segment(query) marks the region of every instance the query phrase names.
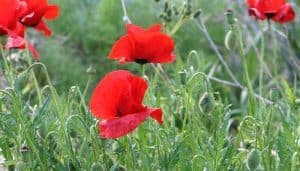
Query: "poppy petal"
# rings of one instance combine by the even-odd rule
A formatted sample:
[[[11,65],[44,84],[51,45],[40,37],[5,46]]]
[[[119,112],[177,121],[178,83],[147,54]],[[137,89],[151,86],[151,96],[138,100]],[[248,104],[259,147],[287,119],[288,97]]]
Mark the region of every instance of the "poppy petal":
[[[247,0],[247,5],[248,3],[249,8],[255,8],[257,5],[259,0]]]
[[[114,71],[106,75],[100,82],[96,87],[92,95],[90,102],[90,107],[91,111],[97,118],[102,119],[112,119],[117,117],[118,111],[118,107],[121,96],[125,86],[125,88],[130,86],[128,81],[127,79],[131,74],[127,71],[120,70],[118,71]]]
[[[295,19],[296,15],[292,7],[289,3],[285,3],[287,4],[283,5],[272,19],[277,22],[282,23],[284,23],[292,21]]]
[[[161,125],[163,124],[163,119],[162,115],[163,117],[163,113],[162,109],[158,108],[153,108],[151,114],[150,112],[150,116],[154,119]]]
[[[170,63],[174,61],[174,57],[176,56],[172,55],[174,48],[175,43],[174,42],[172,38],[167,35],[163,33],[157,32],[149,32],[146,34],[136,34],[134,38],[136,43],[137,49],[136,47],[135,56],[138,57],[143,57],[143,59],[147,59],[148,62],[157,63]]]
[[[153,115],[157,119],[159,123],[163,123],[159,117],[161,117],[159,109],[147,109],[147,110],[137,113],[127,115],[120,118],[113,119],[109,120],[102,120],[99,125],[100,133],[101,137],[106,138],[118,138],[127,134],[133,131],[143,122],[144,122],[149,115]]]
[[[151,26],[147,31],[154,32],[160,32],[162,27],[160,24],[155,24]]]
[[[47,8],[47,10],[44,16],[46,19],[56,19],[59,15],[59,11],[60,13],[59,7],[56,5],[49,5]]]
[[[126,29],[128,34],[133,33],[138,33],[146,31],[145,30],[145,29],[139,26],[132,24],[126,24]]]
[[[128,35],[124,35],[126,36],[121,37],[114,45],[109,55],[108,55],[110,59],[120,59],[120,60],[121,65],[124,61],[133,61],[132,56],[132,55],[134,52],[135,45],[131,38],[132,37]]]
[[[42,31],[43,32],[45,36],[51,36],[52,32],[48,26],[46,25],[44,21],[40,20],[40,21],[34,28],[39,31]]]
[[[258,9],[254,8],[250,8],[248,11],[249,15],[255,17],[255,19],[265,20],[267,18],[264,13],[261,13]]]

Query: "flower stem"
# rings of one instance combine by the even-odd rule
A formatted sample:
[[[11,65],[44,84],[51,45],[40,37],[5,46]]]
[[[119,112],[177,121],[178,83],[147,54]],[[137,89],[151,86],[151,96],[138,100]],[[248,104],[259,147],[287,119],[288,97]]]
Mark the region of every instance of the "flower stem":
[[[128,15],[126,7],[124,0],[121,0],[123,11],[124,15],[123,16],[123,20],[125,23],[129,23],[130,25],[131,21]]]

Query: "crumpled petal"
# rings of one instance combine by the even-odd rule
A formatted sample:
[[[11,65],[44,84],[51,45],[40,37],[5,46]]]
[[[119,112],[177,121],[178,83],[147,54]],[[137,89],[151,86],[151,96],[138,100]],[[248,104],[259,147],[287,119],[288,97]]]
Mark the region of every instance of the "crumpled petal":
[[[102,120],[99,125],[100,132],[100,136],[103,138],[118,138],[127,134],[135,130],[141,123],[145,121],[148,116],[151,115],[155,116],[155,120],[156,118],[161,125],[162,122],[160,118],[159,120],[159,115],[162,116],[158,113],[162,113],[160,109],[155,109],[151,108],[139,113],[130,114],[123,117],[109,120]]]
[[[120,64],[122,64],[126,61],[133,61],[133,54],[135,47],[134,41],[133,43],[131,36],[126,35],[122,37],[113,45],[113,46],[111,51],[109,55],[108,55],[110,59],[118,59],[120,60]]]
[[[39,31],[43,32],[45,36],[51,36],[52,32],[49,27],[45,24],[45,22],[41,20],[34,28]]]
[[[90,109],[94,115],[95,116],[100,119],[112,119],[117,117],[119,101],[123,92],[125,88],[130,86],[128,80],[127,82],[128,75],[130,75],[129,71],[125,71],[119,70],[121,71],[114,71],[106,75],[100,82],[96,87],[92,94],[92,96],[90,102]]]
[[[60,11],[58,6],[56,5],[50,5],[47,7],[47,11],[45,13],[44,17],[47,19],[51,20],[56,19],[59,15]]]
[[[295,19],[296,15],[291,5],[292,4],[286,3],[287,4],[283,5],[272,19],[277,22],[282,23],[284,23],[292,21]]]
[[[145,31],[146,30],[141,27],[133,24],[126,24],[126,29],[128,34],[135,33],[140,33]]]

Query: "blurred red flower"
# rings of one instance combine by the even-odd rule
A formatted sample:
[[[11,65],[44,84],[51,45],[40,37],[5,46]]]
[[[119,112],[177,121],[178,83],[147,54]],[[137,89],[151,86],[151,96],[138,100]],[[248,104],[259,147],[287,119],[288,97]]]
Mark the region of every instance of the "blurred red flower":
[[[98,84],[93,93],[90,102],[90,109],[94,116],[101,120],[99,125],[100,133],[101,137],[106,138],[117,138],[125,135],[131,132],[138,127],[141,123],[145,121],[148,116],[150,116],[154,119],[161,124],[163,123],[162,118],[162,110],[158,108],[153,108],[145,106],[142,103],[144,96],[148,86],[145,80],[132,74],[128,71],[118,70],[119,71],[114,71],[106,75],[102,81]]]
[[[26,4],[22,3],[18,0],[1,0],[0,3],[0,36],[7,35],[9,39],[14,40],[16,44],[14,45],[19,45],[24,43],[25,42],[24,37],[24,35],[22,36],[19,35],[17,30],[21,29],[21,28],[18,22],[18,16],[23,13],[26,9]]]
[[[291,5],[284,0],[247,0],[247,1],[249,8],[249,15],[253,16],[257,19],[263,20],[268,19],[274,20],[275,22],[282,23],[290,22],[294,20],[296,15]]]
[[[24,25],[29,27],[33,27],[38,30],[43,32],[46,36],[50,36],[51,35],[51,31],[48,27],[43,20],[43,18],[45,18],[51,20],[56,19],[58,16],[60,11],[58,6],[56,5],[49,5],[47,1],[48,0],[20,0],[27,3],[27,8],[26,12],[21,15],[19,21]]]
[[[114,45],[109,55],[109,59],[119,59],[120,63],[129,62],[136,62],[141,64],[150,63],[172,63],[175,59],[175,55],[173,54],[174,48],[174,42],[172,38],[166,34],[161,32],[161,25],[157,24],[153,25],[146,30],[136,25],[130,24],[126,25],[127,34],[121,37]]]

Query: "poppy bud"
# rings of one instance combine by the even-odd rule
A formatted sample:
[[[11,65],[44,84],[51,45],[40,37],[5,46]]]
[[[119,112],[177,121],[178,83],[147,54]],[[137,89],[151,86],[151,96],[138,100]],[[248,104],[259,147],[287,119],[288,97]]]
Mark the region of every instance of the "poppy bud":
[[[231,137],[235,136],[238,132],[240,124],[240,122],[236,119],[231,119],[229,122],[227,130],[228,135]]]
[[[87,75],[95,75],[96,73],[96,71],[94,67],[92,66],[94,65],[90,65],[86,72],[89,74]]]
[[[210,93],[206,93],[200,98],[199,102],[199,106],[201,111],[205,113],[208,113],[212,111],[215,106],[215,100],[213,96],[214,95],[208,94]]]
[[[233,25],[235,23],[235,19],[234,14],[232,10],[227,10],[225,13],[227,20],[227,21],[229,25]]]
[[[111,167],[110,170],[111,171],[126,171],[126,168],[125,170],[124,166],[119,165],[115,165]]]
[[[260,163],[260,151],[256,149],[253,149],[249,154],[247,160],[247,168],[251,171],[253,171],[257,169]]]
[[[199,9],[194,13],[193,18],[198,18],[201,14],[202,13],[201,9]]]
[[[274,88],[270,90],[270,99],[275,102],[279,99],[280,95],[280,93],[278,89],[276,88]]]
[[[178,73],[180,77],[180,80],[183,85],[185,85],[187,81],[187,74],[186,70],[185,70],[178,72]]]
[[[103,166],[98,163],[93,163],[90,170],[93,171],[98,171],[105,170],[105,168],[103,168]]]

